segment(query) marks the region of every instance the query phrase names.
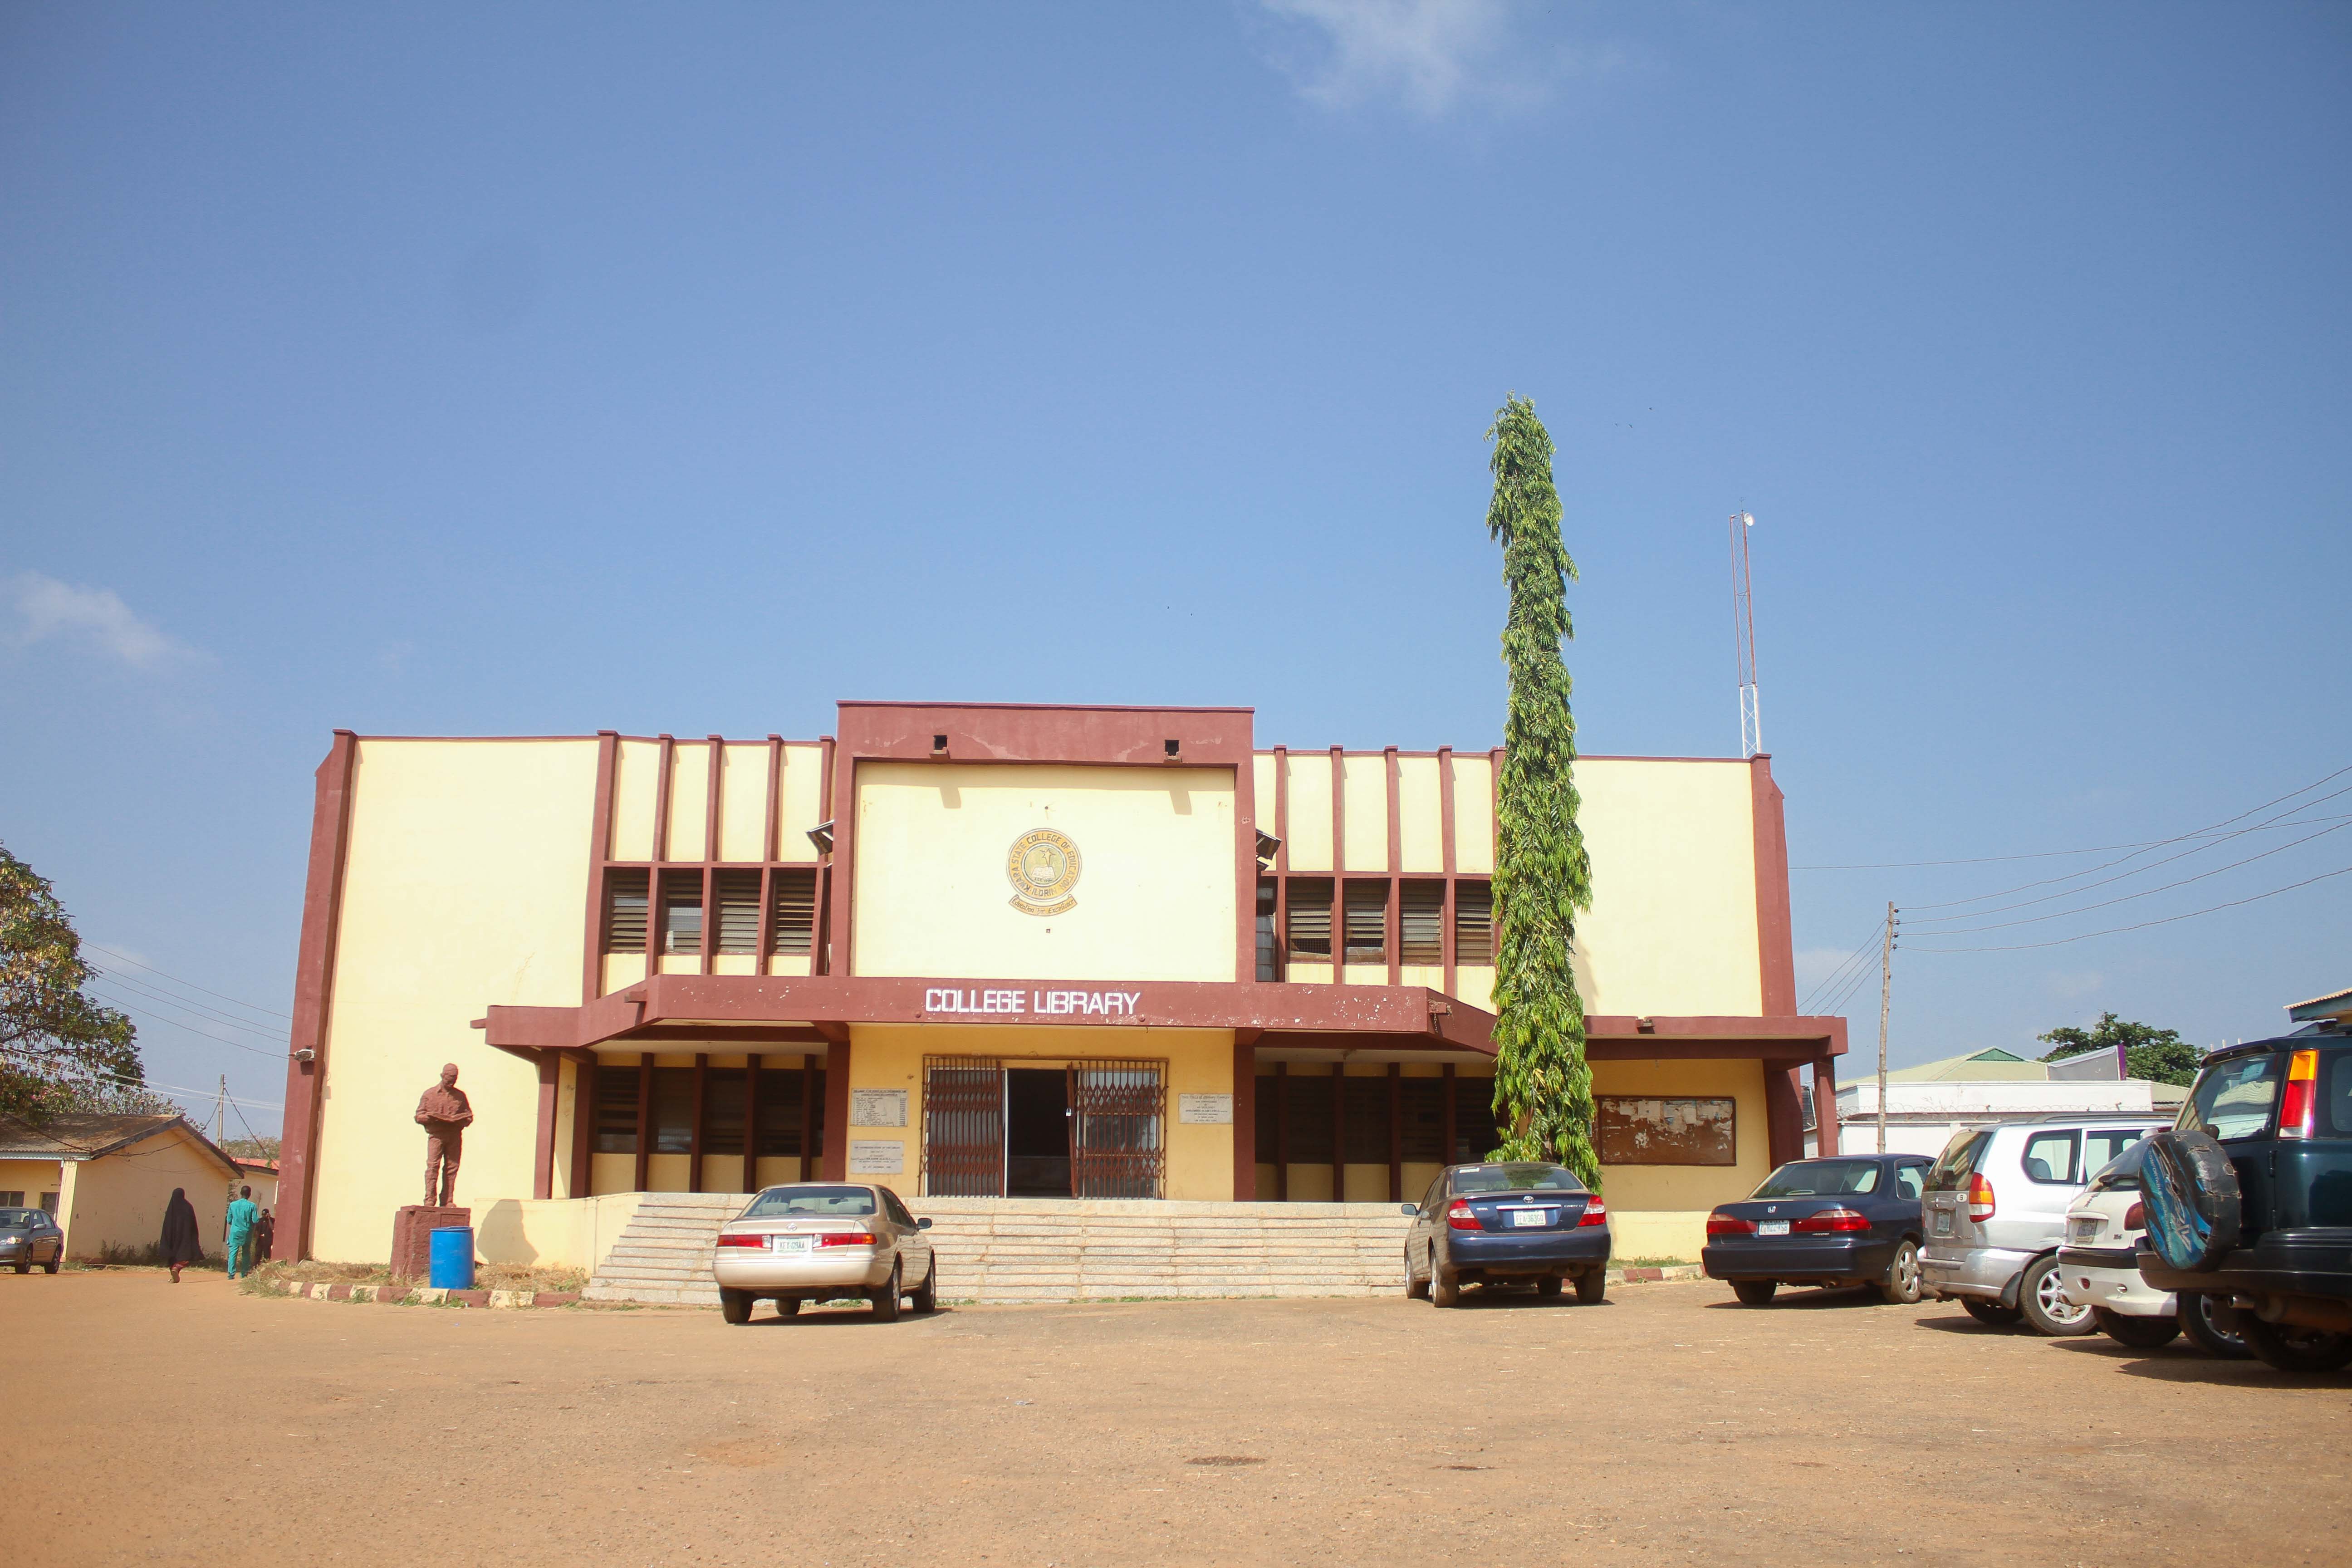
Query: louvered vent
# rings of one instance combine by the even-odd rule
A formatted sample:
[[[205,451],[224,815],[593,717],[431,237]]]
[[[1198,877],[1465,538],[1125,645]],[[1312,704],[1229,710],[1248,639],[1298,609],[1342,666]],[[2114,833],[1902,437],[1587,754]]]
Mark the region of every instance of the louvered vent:
[[[755,869],[722,869],[716,873],[719,916],[719,953],[751,955],[757,952],[758,927],[761,873]]]
[[[1444,883],[1406,881],[1401,888],[1401,963],[1409,965],[1440,965],[1443,962]]]
[[[1319,879],[1294,879],[1288,883],[1288,954],[1292,959],[1328,960],[1331,957],[1331,882]]]
[[[1344,884],[1345,960],[1351,963],[1379,964],[1387,963],[1387,900],[1389,884],[1385,882],[1350,882]]]
[[[1491,965],[1495,961],[1491,884],[1464,881],[1456,884],[1455,936],[1455,959],[1459,965]]]
[[[815,915],[815,869],[782,868],[772,872],[773,917],[772,937],[773,953],[785,956],[805,956],[812,952]]]
[[[606,876],[606,952],[616,953],[643,953],[646,949],[648,872],[643,869],[613,869]]]
[[[700,872],[689,867],[664,872],[660,889],[664,909],[664,952],[671,954],[700,954],[703,931],[702,879]]]

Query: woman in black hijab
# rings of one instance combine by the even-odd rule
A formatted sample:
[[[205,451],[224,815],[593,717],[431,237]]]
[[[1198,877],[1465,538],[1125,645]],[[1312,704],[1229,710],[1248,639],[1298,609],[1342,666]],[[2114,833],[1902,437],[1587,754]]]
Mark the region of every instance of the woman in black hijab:
[[[163,1219],[159,1248],[164,1262],[170,1268],[173,1283],[179,1284],[182,1268],[200,1259],[202,1256],[197,1216],[183,1188],[174,1188]]]

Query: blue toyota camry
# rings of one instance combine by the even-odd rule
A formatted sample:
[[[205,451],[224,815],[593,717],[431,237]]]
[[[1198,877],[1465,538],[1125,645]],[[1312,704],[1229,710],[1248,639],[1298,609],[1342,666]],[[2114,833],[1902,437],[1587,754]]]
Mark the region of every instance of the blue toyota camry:
[[[1563,1167],[1545,1162],[1452,1165],[1437,1175],[1420,1204],[1404,1205],[1403,1212],[1413,1218],[1405,1247],[1406,1295],[1444,1307],[1456,1306],[1464,1285],[1532,1284],[1541,1296],[1558,1296],[1570,1279],[1580,1304],[1601,1302],[1611,1247],[1605,1204]]]
[[[1779,1285],[1875,1286],[1889,1303],[1916,1303],[1921,1293],[1919,1259],[1923,1183],[1932,1161],[1912,1153],[1801,1159],[1780,1166],[1744,1201],[1720,1205],[1709,1215],[1702,1259],[1705,1275],[1730,1283],[1742,1304],[1759,1306],[1769,1303]]]

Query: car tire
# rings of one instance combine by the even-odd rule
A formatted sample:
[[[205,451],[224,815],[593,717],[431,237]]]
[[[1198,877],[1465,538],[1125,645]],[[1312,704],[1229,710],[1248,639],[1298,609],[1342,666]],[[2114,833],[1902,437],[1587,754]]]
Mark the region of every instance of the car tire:
[[[1970,1296],[1959,1298],[1963,1308],[1975,1320],[1989,1326],[2005,1328],[2015,1326],[2022,1316],[2021,1310],[1989,1299]]]
[[[1589,1306],[1602,1304],[1604,1300],[1607,1280],[1605,1268],[1594,1268],[1576,1277],[1575,1283],[1577,1300],[1580,1305]]]
[[[902,1282],[900,1263],[894,1261],[888,1281],[882,1289],[869,1296],[875,1321],[886,1323],[897,1321],[899,1316]]]
[[[2165,1345],[2179,1335],[2181,1328],[2178,1316],[2134,1317],[2117,1313],[2106,1309],[2094,1307],[2090,1312],[2099,1330],[2124,1345],[2136,1349],[2153,1350]]]
[[[61,1258],[54,1258],[43,1266],[45,1273],[53,1276],[58,1272],[61,1263]]]
[[[1404,1252],[1405,1295],[1408,1300],[1427,1300],[1430,1295],[1430,1284],[1428,1280],[1416,1278],[1413,1272],[1411,1249],[1409,1246]]]
[[[730,1325],[740,1326],[749,1321],[756,1300],[750,1293],[727,1288],[720,1288],[720,1305],[723,1321]]]
[[[2055,1254],[2044,1256],[2028,1266],[2019,1285],[2019,1306],[2025,1321],[2037,1331],[2048,1337],[2078,1337],[2096,1331],[2099,1326],[2089,1307],[2072,1308],[2062,1299],[2063,1275]]]
[[[2352,1363],[2352,1335],[2266,1322],[2243,1310],[2238,1314],[2246,1342],[2253,1355],[2273,1370],[2294,1373],[2318,1373],[2336,1371]]]
[[[800,1298],[782,1298],[776,1300],[773,1303],[779,1315],[784,1317],[795,1316],[800,1312],[803,1303]]]
[[[1542,1298],[1559,1298],[1562,1293],[1566,1279],[1560,1276],[1547,1276],[1538,1280],[1536,1288],[1538,1295]]]
[[[1433,1266],[1430,1288],[1430,1299],[1435,1307],[1444,1309],[1459,1307],[1461,1299],[1460,1280],[1448,1270]]]
[[[1778,1281],[1768,1279],[1751,1279],[1731,1281],[1736,1297],[1742,1305],[1752,1307],[1762,1307],[1769,1304],[1778,1290]]]
[[[2205,1353],[2225,1361],[2249,1359],[2253,1353],[2242,1331],[2223,1328],[2214,1316],[2215,1299],[2208,1293],[2184,1291],[2177,1294],[2179,1321],[2185,1337]]]
[[[32,1265],[28,1257],[14,1265],[15,1271],[20,1275],[29,1274]]]
[[[1884,1300],[1889,1304],[1905,1305],[1916,1304],[1921,1298],[1922,1287],[1917,1244],[1906,1237],[1899,1243],[1890,1262],[1885,1275],[1877,1287]]]
[[[2142,1183],[2150,1246],[2166,1264],[2180,1271],[2207,1272],[2218,1267],[2226,1254],[2240,1244],[2242,1231],[2242,1194],[2235,1171],[2221,1144],[2207,1133],[2167,1129],[2149,1134],[2142,1164]]]
[[[937,1310],[937,1271],[939,1260],[935,1250],[931,1256],[926,1276],[922,1283],[911,1295],[911,1306],[917,1314],[930,1314]]]

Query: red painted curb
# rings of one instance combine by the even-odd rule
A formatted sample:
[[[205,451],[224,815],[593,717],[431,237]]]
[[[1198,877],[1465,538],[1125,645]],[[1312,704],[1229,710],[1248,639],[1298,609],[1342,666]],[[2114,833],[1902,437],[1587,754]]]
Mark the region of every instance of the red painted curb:
[[[1626,1282],[1662,1282],[1664,1277],[1663,1268],[1656,1267],[1629,1267],[1623,1270],[1623,1277]]]

